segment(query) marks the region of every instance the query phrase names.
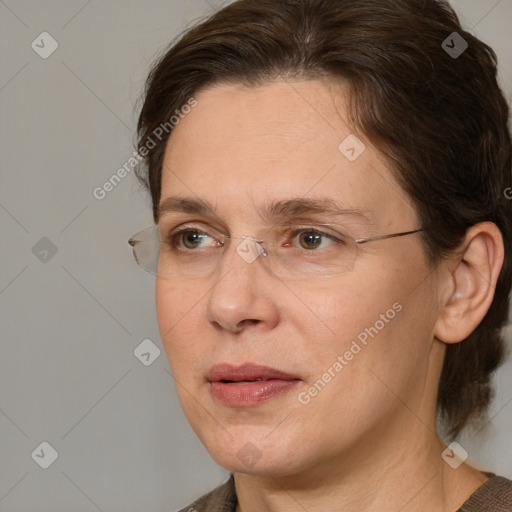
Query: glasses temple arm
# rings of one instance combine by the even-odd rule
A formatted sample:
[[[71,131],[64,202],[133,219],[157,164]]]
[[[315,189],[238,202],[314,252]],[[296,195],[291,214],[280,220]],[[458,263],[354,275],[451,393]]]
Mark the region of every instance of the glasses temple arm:
[[[360,244],[377,240],[387,239],[388,238],[399,237],[419,232],[427,230],[427,228],[421,228],[415,230],[404,232],[378,236],[363,238],[362,238],[355,240],[355,243]]]

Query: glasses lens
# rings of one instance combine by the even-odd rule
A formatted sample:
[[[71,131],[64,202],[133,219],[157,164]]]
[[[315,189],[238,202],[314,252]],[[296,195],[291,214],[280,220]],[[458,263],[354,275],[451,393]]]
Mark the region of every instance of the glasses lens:
[[[157,274],[160,252],[160,239],[158,231],[158,226],[155,226],[142,231],[133,237],[130,243],[133,245],[133,254],[136,261],[143,269],[153,274]]]
[[[270,270],[276,275],[285,279],[305,279],[326,278],[350,272],[353,268],[356,257],[357,246],[353,238],[343,233],[340,226],[322,224],[320,225],[279,225],[273,226],[267,235],[268,256],[266,263]]]

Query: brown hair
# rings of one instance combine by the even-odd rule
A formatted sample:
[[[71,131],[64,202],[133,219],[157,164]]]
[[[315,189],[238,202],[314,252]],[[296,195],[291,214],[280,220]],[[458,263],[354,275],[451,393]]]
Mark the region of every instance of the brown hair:
[[[505,261],[498,280],[494,299],[486,316],[472,334],[461,343],[448,345],[438,391],[438,411],[449,437],[455,437],[470,419],[483,418],[492,397],[490,376],[503,359],[504,345],[501,330],[507,320],[512,274],[512,203],[503,193],[511,184],[511,140],[507,125],[508,107],[496,79],[497,58],[491,48],[461,28],[456,14],[444,0],[237,0],[182,34],[153,66],[146,83],[145,97],[138,124],[138,149],[147,148],[157,129],[203,88],[221,82],[256,86],[272,79],[311,79],[325,77],[342,79],[350,85],[351,121],[392,163],[397,180],[412,199],[422,225],[431,227],[421,238],[432,266],[460,245],[468,227],[486,220],[496,223],[505,239]],[[144,157],[144,166],[136,171],[139,179],[151,192],[154,221],[158,222],[162,165],[169,130]],[[460,56],[449,55],[441,45],[455,31],[469,44]]]

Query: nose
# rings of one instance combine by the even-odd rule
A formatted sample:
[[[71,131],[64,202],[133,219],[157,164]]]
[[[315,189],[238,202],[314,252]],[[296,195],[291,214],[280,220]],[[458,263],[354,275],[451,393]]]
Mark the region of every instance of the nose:
[[[248,326],[255,325],[266,328],[273,328],[278,322],[279,315],[277,306],[272,296],[272,291],[275,287],[274,279],[265,268],[260,259],[264,257],[262,247],[255,239],[247,237],[233,238],[224,253],[220,267],[218,280],[211,290],[207,304],[207,320],[217,327],[234,333],[238,333]]]

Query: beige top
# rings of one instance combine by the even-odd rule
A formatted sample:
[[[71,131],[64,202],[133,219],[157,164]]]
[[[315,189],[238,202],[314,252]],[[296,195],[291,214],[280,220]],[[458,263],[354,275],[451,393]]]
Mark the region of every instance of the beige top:
[[[512,512],[512,481],[505,478],[491,474],[489,479],[477,489],[461,507],[457,512]],[[203,496],[187,507],[183,508],[178,512],[236,512],[237,502],[233,474],[231,474],[229,480],[209,493]]]

